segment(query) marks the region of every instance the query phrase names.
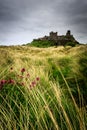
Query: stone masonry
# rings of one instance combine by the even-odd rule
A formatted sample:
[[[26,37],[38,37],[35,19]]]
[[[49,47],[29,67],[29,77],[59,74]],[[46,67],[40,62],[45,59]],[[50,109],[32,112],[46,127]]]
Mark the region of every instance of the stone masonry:
[[[55,45],[58,45],[56,46],[61,45],[65,45],[67,43],[72,42],[76,44],[79,44],[79,42],[74,39],[76,38],[74,38],[72,34],[71,36],[71,32],[69,29],[66,33],[66,35],[60,35],[62,36],[58,35],[58,33],[57,32],[53,32],[53,31],[49,33],[49,36],[45,36],[41,38],[35,39],[33,40],[37,40],[38,42],[38,40],[42,41],[49,40],[50,41],[54,41]]]

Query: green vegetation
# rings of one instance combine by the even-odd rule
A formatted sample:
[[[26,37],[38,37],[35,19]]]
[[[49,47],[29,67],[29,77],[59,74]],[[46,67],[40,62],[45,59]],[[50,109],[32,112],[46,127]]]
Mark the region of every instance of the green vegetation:
[[[30,45],[30,46],[41,47],[47,47],[54,46],[55,45],[55,41],[49,40],[51,41],[47,40],[42,41],[40,40],[33,40]],[[28,43],[28,45],[29,45],[29,44]]]
[[[76,43],[72,42],[67,42],[65,46],[70,46],[75,47],[76,45]]]
[[[32,42],[27,44],[27,45],[32,47],[35,46],[33,47],[45,48],[55,46],[57,47],[58,45],[57,46],[58,43],[54,41],[56,40],[33,40]],[[74,47],[79,44],[75,42],[68,42],[63,45],[65,46],[69,46]]]
[[[31,44],[26,44],[30,46],[41,47],[39,48],[43,47],[47,48],[45,47],[57,46],[55,42],[56,41],[51,40],[53,41],[49,40],[51,41],[45,40],[44,41],[38,40],[34,40],[36,41],[32,41]],[[68,46],[75,47],[76,45],[76,43],[72,42],[68,42],[63,46]]]
[[[73,47],[67,46],[63,47],[63,46],[55,48],[56,47],[40,48],[28,46],[18,46],[0,47],[0,104],[0,130],[86,130],[87,128],[87,55],[86,57],[87,51],[87,45],[79,45],[81,46]]]

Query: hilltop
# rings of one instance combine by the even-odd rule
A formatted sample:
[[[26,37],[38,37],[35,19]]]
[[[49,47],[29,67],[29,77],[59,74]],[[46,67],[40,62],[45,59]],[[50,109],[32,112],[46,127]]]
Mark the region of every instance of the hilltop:
[[[58,35],[58,33],[57,32],[53,32],[53,31],[49,33],[49,36],[45,36],[41,38],[35,39],[32,41],[30,45],[33,46],[39,47],[43,47],[58,46],[68,46],[66,45],[75,46],[79,44],[79,43],[74,37],[71,33],[71,32],[69,29],[66,33],[66,35]]]

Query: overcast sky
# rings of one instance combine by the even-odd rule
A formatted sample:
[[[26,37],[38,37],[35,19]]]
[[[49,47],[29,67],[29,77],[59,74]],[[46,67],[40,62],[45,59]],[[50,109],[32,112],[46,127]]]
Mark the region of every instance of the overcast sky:
[[[45,35],[49,35],[49,32],[52,31],[57,31],[59,35],[66,34],[67,29],[72,31],[72,33],[76,39],[77,40],[82,43],[87,43],[87,0],[0,0],[0,45],[10,45],[21,44],[30,42],[35,38],[41,37]]]

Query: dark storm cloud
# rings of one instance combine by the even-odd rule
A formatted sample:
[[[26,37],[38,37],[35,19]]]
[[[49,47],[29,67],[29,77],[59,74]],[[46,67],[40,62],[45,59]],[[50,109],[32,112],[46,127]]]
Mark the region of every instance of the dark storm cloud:
[[[26,13],[25,12],[28,7],[29,4],[29,9],[32,9],[31,4],[31,0],[27,1],[28,0],[3,0],[1,1],[0,2],[0,21],[6,22],[7,20],[7,22],[12,20],[16,20],[21,17],[19,17],[22,13]]]
[[[5,1],[7,0],[4,0],[0,1],[0,22],[8,22],[16,19],[17,15],[15,14],[16,12],[16,10],[14,10],[14,5],[15,7],[14,3],[12,4],[13,3],[9,0]]]
[[[55,15],[60,11],[62,19],[61,21],[63,20],[65,24],[64,28],[69,27],[75,35],[79,41],[86,42],[87,44],[87,37],[86,39],[87,29],[87,0],[71,0],[73,1],[67,0],[62,1],[64,0],[62,0],[60,3],[60,8],[58,4],[56,4],[55,13]],[[57,21],[59,20],[58,18]]]
[[[51,25],[51,28],[53,23],[52,19],[54,14],[53,13],[53,8],[55,4],[54,5],[54,1],[50,0],[18,0],[2,0],[4,1],[0,1],[0,27],[1,31],[0,38],[1,36],[0,41],[4,37],[10,40],[12,38],[10,38],[11,36],[16,38],[18,34],[19,36],[19,38],[26,35],[27,37],[27,34],[22,34],[25,33],[30,33],[28,34],[32,39],[32,35],[36,33],[39,35],[44,29],[44,33],[46,28],[46,31],[48,26],[48,29]],[[3,34],[5,35],[2,35]],[[15,35],[12,35],[13,34]],[[34,39],[34,36],[33,37]]]
[[[87,26],[87,1],[85,0],[74,0],[73,2],[69,3],[68,7],[69,6],[69,8],[67,8],[66,12],[66,16],[70,17],[68,18],[68,22],[73,25],[74,25],[74,27],[76,30],[81,32],[84,33],[84,32],[87,33],[87,28],[86,30]]]
[[[65,33],[67,29],[71,29],[74,33],[75,34],[79,34],[80,38],[86,34],[87,34],[87,29],[86,31],[87,25],[87,4],[86,0],[71,0],[73,1],[67,0],[0,0],[0,42],[7,43],[5,44],[12,43],[19,43],[31,41],[34,38],[45,35],[49,33],[49,31],[58,31],[63,34]]]
[[[24,26],[23,27],[28,28],[30,26],[29,23],[30,21],[27,22],[28,24],[28,26],[26,27],[27,24],[26,23],[26,17],[30,17],[28,16],[32,15],[33,10],[32,12],[33,9],[34,11],[37,6],[37,2],[36,4],[33,4],[32,0],[0,0],[0,45],[1,43],[3,44],[7,42],[7,44],[11,43],[12,41],[14,44],[14,40],[15,42],[17,41],[21,41],[22,33],[23,30],[20,29],[20,26]],[[19,34],[19,39],[21,40],[18,40],[18,36]],[[13,36],[13,41],[12,39]],[[24,41],[26,41],[25,39]]]

